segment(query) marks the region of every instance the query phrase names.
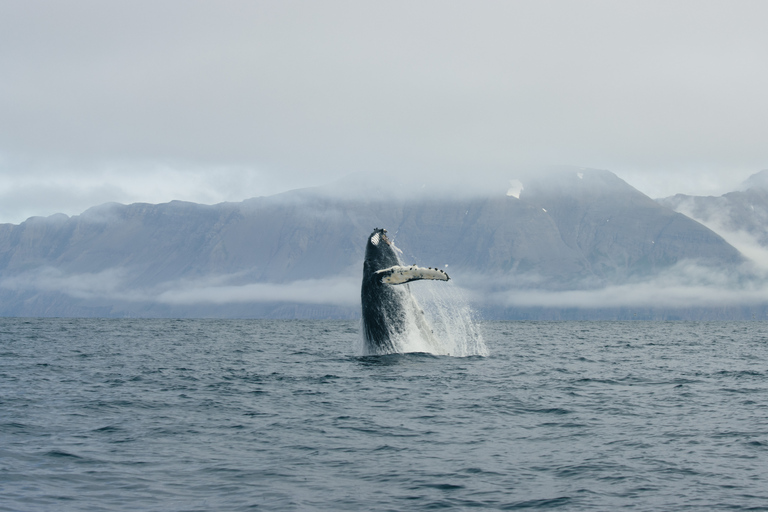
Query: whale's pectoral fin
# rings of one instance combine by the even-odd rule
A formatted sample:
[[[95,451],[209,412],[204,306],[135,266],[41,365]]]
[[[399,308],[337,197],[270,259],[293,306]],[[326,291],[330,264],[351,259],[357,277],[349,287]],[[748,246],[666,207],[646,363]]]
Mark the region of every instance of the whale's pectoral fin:
[[[381,282],[389,284],[404,284],[409,282],[423,279],[448,281],[450,279],[447,273],[442,270],[429,268],[423,268],[415,266],[394,266],[389,268],[377,271],[376,273],[382,276]]]

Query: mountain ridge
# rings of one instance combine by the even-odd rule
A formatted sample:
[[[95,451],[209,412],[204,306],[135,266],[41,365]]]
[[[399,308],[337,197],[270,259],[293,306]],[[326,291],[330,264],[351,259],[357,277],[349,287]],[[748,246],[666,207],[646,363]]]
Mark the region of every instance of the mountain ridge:
[[[653,201],[608,171],[560,167],[544,175],[533,172],[516,175],[523,185],[518,198],[499,188],[491,195],[478,189],[443,199],[424,183],[421,197],[409,193],[386,195],[387,185],[378,181],[371,188],[359,175],[346,182],[231,203],[208,205],[177,201],[156,205],[146,203],[98,205],[76,216],[33,217],[18,225],[0,224],[0,315],[90,315],[97,307],[98,315],[117,316],[180,314],[221,315],[226,305],[246,316],[249,306],[257,317],[298,304],[324,304],[346,312],[354,311],[365,238],[374,227],[387,227],[407,262],[450,269],[453,278],[480,296],[489,291],[502,294],[506,290],[590,290],[644,280],[687,260],[721,267],[742,265],[744,257],[712,230]],[[207,301],[191,291],[197,286],[224,302]],[[306,295],[282,292],[296,283],[309,287]],[[200,298],[198,303],[164,302],[171,299],[181,301],[182,293]],[[269,302],[270,291],[287,299]]]
[[[754,174],[742,183],[738,190],[728,192],[719,196],[695,196],[684,194],[678,194],[669,197],[657,199],[659,204],[684,214],[705,225],[727,238],[734,233],[747,232],[761,247],[768,247],[768,170],[764,170]]]

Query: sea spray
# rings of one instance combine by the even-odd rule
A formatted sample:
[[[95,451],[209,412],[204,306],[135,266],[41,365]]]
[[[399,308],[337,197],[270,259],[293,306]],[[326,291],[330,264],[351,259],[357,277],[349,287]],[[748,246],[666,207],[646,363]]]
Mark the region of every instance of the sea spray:
[[[476,314],[460,287],[456,286],[453,281],[441,286],[431,286],[413,287],[412,290],[422,306],[425,316],[432,327],[433,334],[439,345],[438,351],[434,353],[460,357],[475,356],[488,356],[488,350],[485,344]]]
[[[409,285],[410,290],[404,286],[396,291],[406,294],[412,293],[417,309],[408,308],[404,311],[406,328],[404,332],[390,332],[396,353],[425,353],[458,357],[479,356],[487,356],[488,352],[475,313],[460,288],[451,283],[434,286],[430,283],[416,283]],[[378,353],[366,352],[366,345],[363,340],[361,324],[361,335],[355,347],[355,352],[364,355],[381,355]],[[392,322],[392,325],[399,325],[399,322]]]

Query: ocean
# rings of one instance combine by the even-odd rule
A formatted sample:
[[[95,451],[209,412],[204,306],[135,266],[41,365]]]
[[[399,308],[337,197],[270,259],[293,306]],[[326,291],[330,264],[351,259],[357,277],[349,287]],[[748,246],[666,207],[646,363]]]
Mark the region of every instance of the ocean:
[[[42,319],[1,318],[0,323],[0,511],[39,511],[452,510],[768,510],[768,322],[480,322],[475,326],[485,346],[456,355],[409,354],[360,356],[358,321]]]

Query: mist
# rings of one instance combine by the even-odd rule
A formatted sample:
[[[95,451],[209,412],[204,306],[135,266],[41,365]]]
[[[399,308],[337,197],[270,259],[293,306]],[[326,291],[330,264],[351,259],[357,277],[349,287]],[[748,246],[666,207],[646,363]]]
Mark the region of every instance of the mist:
[[[719,273],[687,260],[650,279],[631,283],[589,289],[547,290],[530,286],[538,280],[536,276],[516,276],[513,283],[511,278],[490,278],[454,271],[450,291],[441,290],[441,283],[422,282],[410,284],[411,288],[422,301],[449,300],[459,296],[481,315],[485,308],[535,308],[597,310],[613,310],[631,308],[663,310],[759,306],[768,303],[768,273],[755,274],[751,269]],[[21,293],[55,292],[76,299],[100,302],[116,301],[140,304],[156,304],[176,306],[199,306],[268,303],[311,304],[337,306],[357,311],[359,307],[360,276],[347,274],[327,278],[303,280],[283,283],[256,283],[234,284],[240,276],[212,276],[195,280],[186,279],[162,283],[152,288],[132,287],[127,284],[128,272],[118,268],[92,274],[67,274],[51,268],[0,280],[0,289]]]
[[[608,2],[604,1],[482,2],[325,2],[290,1],[277,3],[234,1],[214,6],[203,2],[74,2],[7,3],[0,20],[0,222],[20,222],[30,215],[75,214],[101,202],[162,202],[176,199],[204,203],[234,201],[332,182],[353,172],[424,174],[469,178],[526,166],[571,165],[611,170],[650,196],[723,193],[767,164],[764,121],[768,114],[768,71],[763,64],[768,38],[763,25],[768,5],[755,1]]]
[[[630,308],[671,309],[751,306],[768,303],[768,274],[755,272],[751,267],[718,271],[709,266],[704,266],[692,261],[683,261],[651,278],[623,284],[587,289],[555,290],[510,287],[500,291],[498,281],[491,290],[473,289],[469,291],[476,302],[490,305],[515,308],[602,309]]]
[[[345,275],[283,283],[260,283],[230,284],[242,280],[242,275],[228,275],[208,276],[198,279],[184,279],[164,282],[152,287],[138,287],[130,285],[130,270],[123,268],[113,268],[97,273],[66,273],[54,268],[44,268],[0,280],[0,288],[17,292],[55,292],[77,299],[135,302],[153,302],[174,305],[239,304],[237,303],[281,302],[354,306],[359,304],[359,278]]]
[[[736,248],[744,255],[759,269],[764,272],[768,272],[768,247],[760,239],[763,234],[750,232],[745,225],[740,229],[735,227],[730,206],[723,197],[718,209],[699,210],[694,203],[694,198],[680,200],[674,209],[696,220],[714,231],[724,238],[727,242]],[[760,223],[760,212],[755,213],[756,223]]]

